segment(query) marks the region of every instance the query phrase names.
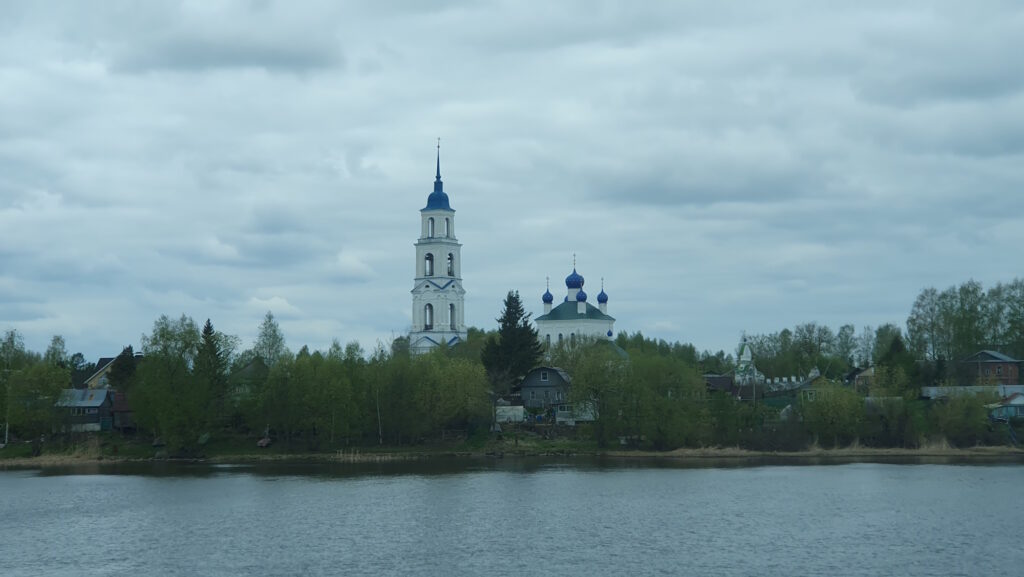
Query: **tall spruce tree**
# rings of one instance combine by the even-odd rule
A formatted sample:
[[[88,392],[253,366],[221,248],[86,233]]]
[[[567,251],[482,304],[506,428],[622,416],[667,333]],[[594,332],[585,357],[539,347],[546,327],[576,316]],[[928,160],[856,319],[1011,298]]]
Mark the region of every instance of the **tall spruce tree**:
[[[208,318],[202,330],[195,366],[195,375],[200,381],[209,401],[208,406],[208,425],[221,425],[225,417],[225,405],[228,388],[228,357],[229,351],[225,350],[224,341],[224,336],[214,330],[212,322]]]
[[[536,331],[530,323],[530,314],[524,310],[518,291],[509,291],[504,302],[504,310],[498,319],[499,325],[498,333],[489,337],[481,353],[481,359],[495,392],[500,395],[508,392],[516,381],[537,365],[542,356],[543,350]]]

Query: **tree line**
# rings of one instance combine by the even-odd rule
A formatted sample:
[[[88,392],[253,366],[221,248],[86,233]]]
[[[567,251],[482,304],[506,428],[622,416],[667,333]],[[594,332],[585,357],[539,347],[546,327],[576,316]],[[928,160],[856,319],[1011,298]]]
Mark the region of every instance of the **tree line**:
[[[326,351],[290,350],[272,313],[266,313],[252,348],[242,350],[239,338],[216,331],[210,319],[201,327],[188,316],[158,318],[137,352],[127,346],[113,363],[107,381],[128,399],[140,434],[161,438],[175,454],[200,454],[205,440],[223,435],[268,436],[298,451],[372,445],[410,445],[456,433],[461,436],[488,432],[496,399],[513,395],[518,379],[539,363],[565,369],[572,377],[571,402],[592,406],[597,419],[576,429],[574,434],[603,446],[629,445],[663,449],[720,445],[770,449],[798,449],[816,442],[831,446],[857,442],[879,446],[914,446],[941,438],[957,444],[1003,441],[1003,433],[988,425],[983,399],[961,399],[934,405],[918,400],[919,386],[955,379],[955,362],[982,347],[991,347],[1019,357],[1024,316],[1022,281],[984,290],[973,281],[946,290],[924,289],[916,300],[906,324],[907,333],[894,323],[857,331],[851,323],[834,330],[811,321],[775,333],[748,335],[757,367],[768,376],[804,376],[814,367],[823,373],[814,402],[801,398],[742,402],[728,394],[708,391],[702,374],[726,374],[735,367],[736,356],[622,331],[615,338],[544,350],[516,292],[508,292],[494,331],[471,329],[465,342],[421,355],[410,355],[405,337],[367,353],[357,342],[333,343]],[[9,329],[0,343],[1,403],[13,434],[27,438],[55,431],[61,418],[52,405],[61,389],[82,381],[93,370],[80,354],[67,355],[63,338],[55,337],[43,355],[26,350],[18,332]],[[858,391],[843,385],[843,378],[853,367],[876,367],[871,391]]]

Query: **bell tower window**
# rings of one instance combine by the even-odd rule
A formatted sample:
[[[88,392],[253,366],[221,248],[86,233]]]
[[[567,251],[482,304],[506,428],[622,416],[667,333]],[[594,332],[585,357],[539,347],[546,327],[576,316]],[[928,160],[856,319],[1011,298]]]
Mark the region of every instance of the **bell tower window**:
[[[447,276],[454,276],[454,256],[452,253],[448,253],[447,260]]]
[[[425,255],[424,264],[424,276],[433,276],[434,272],[433,261],[433,254],[429,253]]]
[[[449,311],[450,329],[454,331],[456,328],[456,309],[455,304],[449,304]]]
[[[450,237],[451,235],[451,224],[450,220],[447,216],[445,219],[445,226],[444,230],[445,234],[445,237]]]
[[[434,218],[430,217],[427,221],[427,237],[430,238],[434,237]]]
[[[424,330],[433,330],[433,308],[432,304],[426,304],[424,308]]]

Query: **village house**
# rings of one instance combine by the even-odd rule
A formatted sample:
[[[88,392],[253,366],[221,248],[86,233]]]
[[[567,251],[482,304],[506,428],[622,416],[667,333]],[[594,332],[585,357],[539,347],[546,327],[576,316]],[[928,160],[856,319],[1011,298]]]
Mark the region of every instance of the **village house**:
[[[1020,384],[1019,373],[1020,360],[1014,359],[997,351],[987,350],[982,350],[963,360],[961,364],[970,367],[974,380],[974,384],[981,385],[1015,385]]]
[[[111,430],[113,424],[112,413],[114,402],[113,391],[106,389],[63,389],[55,405],[64,412],[61,422],[65,424],[61,427],[72,432],[94,432]]]

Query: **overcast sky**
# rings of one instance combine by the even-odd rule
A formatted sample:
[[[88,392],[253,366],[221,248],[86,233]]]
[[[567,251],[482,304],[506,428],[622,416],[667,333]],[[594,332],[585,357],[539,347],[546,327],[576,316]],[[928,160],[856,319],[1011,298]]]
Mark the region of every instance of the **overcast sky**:
[[[506,291],[516,288],[537,317],[547,275],[559,296],[575,255],[591,296],[604,280],[616,329],[733,352],[742,332],[770,332],[812,320],[832,326],[902,323],[922,287],[944,288],[974,278],[986,286],[1020,276],[1024,233],[1024,5],[1019,2],[489,2],[200,2],[4,2],[0,7],[0,330],[18,329],[30,349],[42,351],[55,333],[92,359],[138,343],[160,314],[206,320],[250,346],[265,312],[272,309],[292,350],[358,340],[369,350],[409,331],[419,211],[432,189],[436,137],[442,137],[442,175],[454,209],[462,248],[467,324],[493,329]]]

